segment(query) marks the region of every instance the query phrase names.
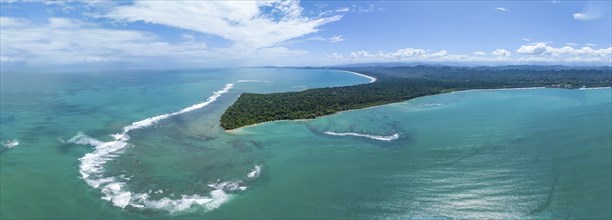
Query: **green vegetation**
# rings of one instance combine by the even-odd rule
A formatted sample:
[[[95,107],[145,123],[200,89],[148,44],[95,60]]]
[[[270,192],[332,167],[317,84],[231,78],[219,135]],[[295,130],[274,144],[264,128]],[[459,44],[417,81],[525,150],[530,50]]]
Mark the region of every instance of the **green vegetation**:
[[[608,67],[593,69],[530,69],[526,68],[514,69],[482,67],[477,68],[453,67],[415,66],[417,67],[391,67],[343,68],[343,70],[356,71],[378,79],[373,83],[339,87],[311,89],[295,92],[263,94],[245,93],[241,95],[233,105],[229,107],[221,117],[221,126],[226,129],[233,129],[248,125],[275,120],[302,119],[314,118],[318,116],[327,115],[346,110],[364,108],[372,106],[404,101],[417,97],[461,90],[534,87],[569,88],[592,87],[608,87],[612,85],[612,69]]]

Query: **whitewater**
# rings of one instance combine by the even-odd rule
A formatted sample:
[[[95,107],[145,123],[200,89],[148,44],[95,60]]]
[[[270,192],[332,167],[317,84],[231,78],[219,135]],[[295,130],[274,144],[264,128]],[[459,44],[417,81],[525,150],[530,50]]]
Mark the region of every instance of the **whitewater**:
[[[159,115],[135,122],[123,128],[121,133],[109,135],[115,140],[105,142],[92,138],[80,132],[66,142],[70,143],[93,146],[95,149],[93,152],[85,154],[80,160],[79,171],[83,180],[90,186],[100,190],[103,194],[102,199],[109,201],[115,206],[122,208],[129,206],[137,208],[148,208],[166,210],[172,213],[180,212],[188,210],[195,206],[203,207],[207,211],[213,210],[230,199],[231,195],[226,192],[240,190],[246,190],[245,181],[259,177],[262,167],[257,165],[245,175],[245,179],[213,183],[208,186],[214,189],[207,195],[181,195],[181,198],[175,199],[166,197],[156,200],[149,199],[151,190],[147,193],[136,193],[126,190],[126,185],[130,178],[124,175],[111,177],[104,177],[104,165],[118,155],[122,153],[121,150],[132,145],[127,142],[130,138],[128,134],[131,131],[148,127],[153,125],[162,120],[178,115],[200,109],[214,102],[222,95],[230,91],[233,87],[235,83],[227,83],[223,89],[216,91],[204,102],[196,104],[175,112]],[[239,82],[255,82],[252,80],[240,80]],[[157,190],[154,192],[161,192],[161,190]]]
[[[339,133],[327,131],[323,133],[334,136],[348,136],[363,137],[375,140],[384,141],[391,141],[396,140],[399,138],[399,134],[395,133],[396,134],[386,136],[380,135],[372,135],[356,133],[351,132],[343,133]]]

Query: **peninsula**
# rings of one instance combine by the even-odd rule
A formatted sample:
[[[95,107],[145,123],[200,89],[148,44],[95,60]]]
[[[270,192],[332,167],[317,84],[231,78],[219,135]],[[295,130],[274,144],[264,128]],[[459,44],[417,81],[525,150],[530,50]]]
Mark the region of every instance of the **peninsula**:
[[[418,97],[462,90],[540,87],[573,89],[587,87],[612,87],[612,67],[581,68],[529,66],[483,67],[416,66],[412,67],[379,67],[335,68],[336,69],[350,71],[376,78],[371,83],[348,86],[310,89],[302,91],[264,94],[244,93],[222,114],[220,122],[222,127],[227,130],[264,122],[279,120],[310,119],[320,116],[332,114],[341,111],[356,109],[404,101]]]

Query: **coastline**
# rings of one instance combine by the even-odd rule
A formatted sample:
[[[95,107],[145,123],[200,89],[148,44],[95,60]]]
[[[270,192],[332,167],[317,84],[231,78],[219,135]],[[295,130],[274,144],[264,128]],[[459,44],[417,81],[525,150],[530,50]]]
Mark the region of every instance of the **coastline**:
[[[309,119],[290,119],[276,120],[257,123],[248,125],[233,129],[227,130],[223,130],[229,133],[238,134],[241,129],[256,126],[263,124],[274,122],[296,122],[313,120],[328,116],[359,110],[374,108],[388,105],[401,103],[419,98],[433,96],[465,92],[493,91],[523,90],[546,89],[554,89],[556,88],[542,87],[518,87],[516,88],[511,88],[489,89],[474,89],[454,91],[446,92],[438,94],[417,97],[399,102],[396,102],[379,105],[371,106],[363,108],[345,110],[336,112],[332,114],[324,115]],[[594,87],[590,88],[586,87],[584,88],[579,88],[574,90],[585,90],[608,89],[612,89],[612,87]],[[362,75],[364,74],[361,74],[349,71],[345,71],[353,74]]]
[[[257,123],[248,125],[233,129],[229,129],[229,130],[224,129],[225,132],[234,133],[238,130],[244,128],[246,128],[262,124],[271,122],[284,121],[304,121],[311,120],[319,118],[320,117],[314,117],[316,118],[308,119],[287,119],[270,121]],[[355,75],[367,78],[370,80],[368,83],[364,83],[366,84],[375,82],[377,79],[374,77],[351,71],[343,70],[341,71],[346,72]],[[355,110],[361,110],[359,109],[351,109],[349,110],[336,112],[330,115],[336,114],[342,112],[350,111]],[[371,106],[369,107],[365,107],[367,108],[378,107],[376,106]],[[362,108],[360,109],[364,109],[366,108]],[[359,84],[354,84],[357,85]]]
[[[239,132],[241,129],[255,126],[268,123],[275,122],[296,122],[313,120],[318,118],[317,116],[316,118],[308,119],[289,119],[277,120],[262,122],[257,123],[248,125],[233,129],[226,130],[224,129],[225,132],[232,133],[234,134],[239,133]],[[331,115],[333,115],[332,113]],[[326,114],[325,116],[327,116]]]
[[[612,89],[612,87],[581,87],[583,88],[578,88],[578,90],[591,90],[606,89]]]
[[[356,75],[370,79],[370,82],[367,83],[372,83],[376,81],[377,79],[374,77],[359,73],[351,71],[343,70],[342,71],[350,73]]]

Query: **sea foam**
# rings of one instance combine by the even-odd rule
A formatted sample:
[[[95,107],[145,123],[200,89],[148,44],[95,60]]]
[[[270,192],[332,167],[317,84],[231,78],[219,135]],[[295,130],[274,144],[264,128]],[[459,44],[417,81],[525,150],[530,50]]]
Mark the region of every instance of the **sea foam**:
[[[6,148],[8,149],[18,146],[20,142],[18,141],[20,140],[14,139],[12,140],[7,140],[2,142],[2,145]]]
[[[103,195],[102,199],[109,201],[115,206],[123,208],[130,206],[136,208],[149,208],[166,210],[172,213],[184,211],[190,209],[194,206],[199,206],[203,207],[208,211],[217,208],[222,204],[230,199],[232,195],[225,193],[237,190],[245,190],[244,181],[240,180],[214,183],[208,186],[215,188],[207,195],[183,195],[179,198],[172,198],[166,197],[155,200],[150,199],[150,193],[137,193],[131,192],[125,187],[129,179],[124,176],[120,176],[108,177],[104,176],[104,165],[120,154],[121,150],[131,145],[127,142],[130,138],[127,132],[151,126],[164,119],[174,116],[193,111],[204,107],[214,102],[222,95],[228,92],[235,84],[229,83],[222,89],[214,92],[205,102],[199,103],[176,112],[159,115],[135,122],[123,128],[121,133],[113,134],[111,136],[114,140],[106,142],[95,139],[81,132],[65,142],[69,143],[85,145],[89,145],[94,147],[94,151],[86,154],[80,159],[79,171],[84,181],[89,185],[94,188],[100,189]],[[258,176],[261,171],[261,166],[256,166],[253,170],[247,174],[247,178],[254,178]],[[237,82],[252,82],[243,80]],[[164,191],[158,190],[155,192],[162,192]]]
[[[221,90],[215,91],[212,96],[209,97],[205,102],[199,103],[176,112],[170,113],[165,114],[152,117],[139,121],[135,122],[130,125],[123,128],[123,134],[127,134],[131,130],[139,129],[150,126],[157,123],[161,120],[166,119],[173,116],[189,112],[202,108],[212,103],[218,99],[221,95],[227,93],[234,85],[233,83],[229,83]]]
[[[247,177],[250,178],[255,178],[259,176],[261,172],[261,167],[257,165],[256,165],[252,171],[247,174]]]
[[[390,141],[395,140],[399,138],[399,134],[395,134],[387,136],[375,135],[362,134],[349,132],[345,133],[339,133],[327,131],[328,132],[323,132],[326,134],[336,136],[349,136],[362,137],[369,138],[374,140],[385,141]]]

